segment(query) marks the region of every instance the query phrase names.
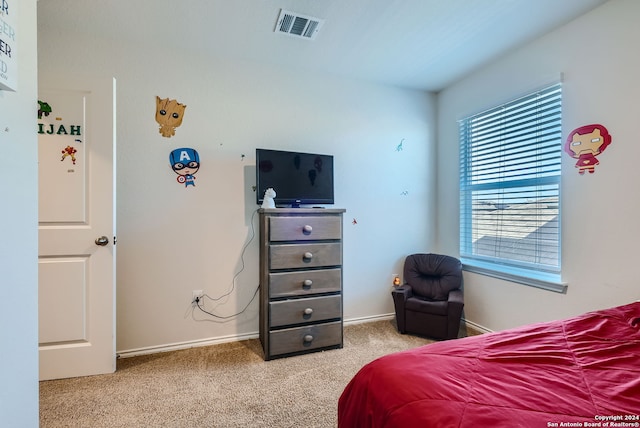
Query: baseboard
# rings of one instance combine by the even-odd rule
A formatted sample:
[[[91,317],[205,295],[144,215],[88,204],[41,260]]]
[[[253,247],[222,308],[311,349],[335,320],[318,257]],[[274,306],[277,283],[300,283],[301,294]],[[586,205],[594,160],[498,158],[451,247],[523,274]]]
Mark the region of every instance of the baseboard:
[[[354,318],[346,319],[343,322],[344,325],[352,325],[364,323],[377,321],[390,320],[395,318],[395,313],[391,313],[389,314],[385,314],[370,316]]]
[[[117,358],[127,358],[144,355],[173,351],[220,344],[259,338],[258,332],[237,335],[231,335],[220,337],[203,339],[192,341],[183,342],[147,347],[128,350],[117,351]],[[342,322],[345,326],[371,322],[391,320],[395,318],[395,313],[384,314],[346,319]],[[467,327],[483,333],[491,332],[491,330],[467,320],[462,319]]]
[[[128,350],[118,351],[116,352],[118,358],[128,358],[143,355],[180,350],[188,349],[196,347],[210,346],[225,343],[234,342],[251,339],[255,339],[259,337],[258,332],[254,332],[238,335],[231,335],[220,337],[203,339],[192,341],[182,342]]]
[[[240,335],[231,335],[220,337],[203,339],[192,341],[182,342],[148,347],[117,351],[117,358],[127,358],[158,353],[173,351],[220,344],[258,338],[259,336],[258,332],[253,332]],[[344,321],[344,325],[357,324],[361,323],[393,319],[396,315],[392,314],[384,314],[382,315],[354,318]]]
[[[481,333],[489,333],[493,332],[493,331],[485,327],[475,323],[467,320],[463,318],[461,322],[464,322],[466,327],[477,331]]]

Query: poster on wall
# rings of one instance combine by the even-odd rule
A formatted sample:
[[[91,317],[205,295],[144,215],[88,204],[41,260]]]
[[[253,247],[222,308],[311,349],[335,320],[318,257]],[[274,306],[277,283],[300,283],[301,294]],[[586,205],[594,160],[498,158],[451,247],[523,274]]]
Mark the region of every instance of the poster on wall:
[[[577,160],[575,166],[578,170],[579,174],[583,175],[587,172],[592,175],[595,171],[595,167],[600,163],[597,157],[610,145],[612,138],[607,128],[599,124],[591,124],[579,127],[570,132],[564,146],[565,152]]]
[[[17,36],[16,23],[17,19],[15,7],[18,2],[15,0],[0,0],[0,90],[17,91],[17,61],[16,42]]]
[[[195,187],[195,175],[200,167],[200,161],[198,152],[194,149],[190,148],[180,148],[171,151],[169,157],[171,168],[177,175],[177,182],[184,185],[186,187],[191,186]]]
[[[44,90],[40,89],[37,106],[38,162],[39,196],[39,221],[53,223],[65,221],[85,222],[87,218],[85,185],[86,177],[85,123],[87,100],[87,92]]]
[[[156,96],[156,112],[155,116],[156,122],[160,125],[159,132],[163,137],[170,138],[175,135],[175,129],[181,125],[182,123],[186,105],[178,102],[179,101],[166,98],[162,99],[158,96]]]

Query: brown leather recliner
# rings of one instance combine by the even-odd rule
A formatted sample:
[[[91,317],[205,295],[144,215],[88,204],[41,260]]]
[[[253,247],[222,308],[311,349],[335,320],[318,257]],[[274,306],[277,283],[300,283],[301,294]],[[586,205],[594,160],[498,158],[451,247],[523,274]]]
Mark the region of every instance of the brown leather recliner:
[[[447,255],[431,254],[412,254],[406,258],[404,266],[404,284],[392,291],[396,314],[397,326],[400,333],[410,333],[440,339],[457,339],[464,305],[462,286],[462,265],[459,259]]]

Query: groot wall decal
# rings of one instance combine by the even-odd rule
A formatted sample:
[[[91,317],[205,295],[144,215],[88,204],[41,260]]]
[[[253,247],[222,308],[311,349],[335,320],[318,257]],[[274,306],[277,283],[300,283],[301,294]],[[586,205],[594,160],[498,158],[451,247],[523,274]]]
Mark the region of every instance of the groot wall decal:
[[[179,127],[182,123],[183,118],[186,105],[167,98],[162,99],[156,95],[156,113],[155,117],[156,121],[160,126],[159,131],[163,136],[169,138],[175,135],[175,128]]]

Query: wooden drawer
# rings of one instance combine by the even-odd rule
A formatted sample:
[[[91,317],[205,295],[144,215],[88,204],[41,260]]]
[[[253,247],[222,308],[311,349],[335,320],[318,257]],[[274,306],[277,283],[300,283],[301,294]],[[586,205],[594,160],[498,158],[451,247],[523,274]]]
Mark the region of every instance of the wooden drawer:
[[[297,296],[301,295],[337,292],[341,290],[341,268],[329,269],[273,273],[269,273],[269,298],[275,298]]]
[[[318,243],[314,244],[282,244],[269,246],[269,255],[270,269],[280,269],[307,268],[329,266],[338,266],[342,264],[342,251],[340,243]]]
[[[335,322],[280,330],[269,333],[270,337],[269,354],[274,355],[285,354],[333,346],[342,346],[342,325],[340,321]]]
[[[269,303],[269,309],[270,323],[271,327],[279,327],[294,324],[327,320],[341,317],[342,312],[341,307],[341,295],[332,295],[330,296],[314,297],[308,298],[279,301]]]
[[[296,241],[319,240],[336,240],[341,239],[341,231],[342,219],[338,216],[302,216],[300,217],[274,217],[270,218],[270,235],[269,239],[272,241]]]

